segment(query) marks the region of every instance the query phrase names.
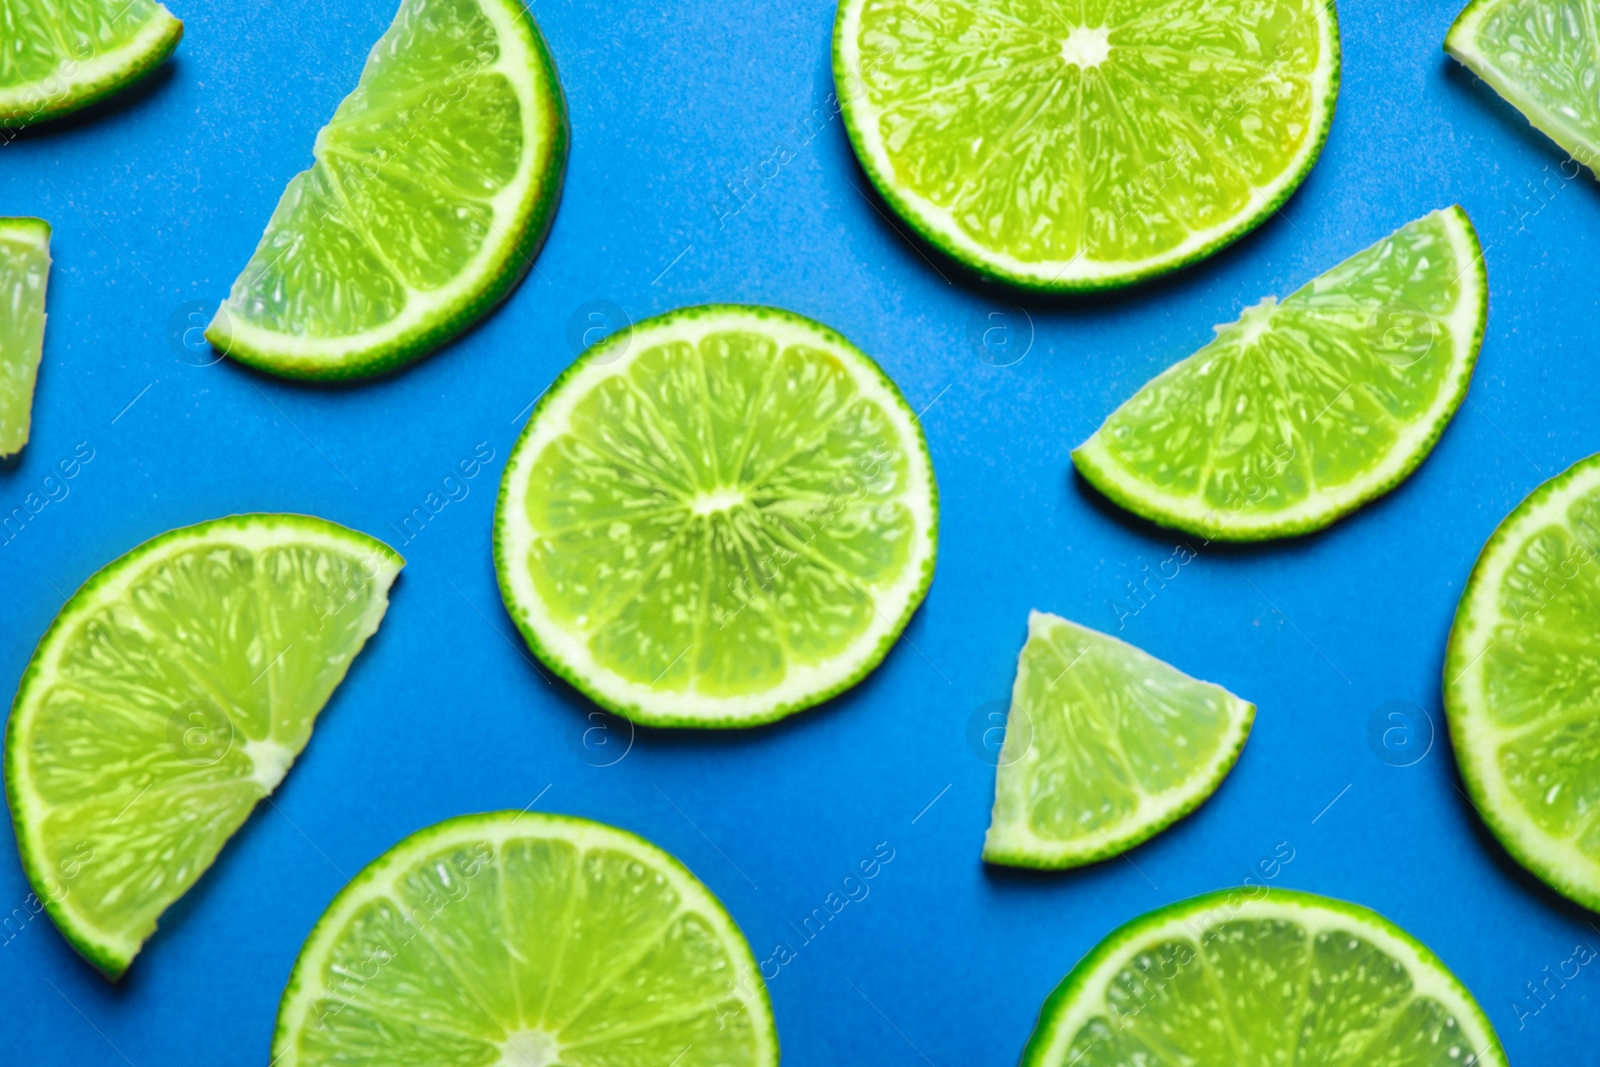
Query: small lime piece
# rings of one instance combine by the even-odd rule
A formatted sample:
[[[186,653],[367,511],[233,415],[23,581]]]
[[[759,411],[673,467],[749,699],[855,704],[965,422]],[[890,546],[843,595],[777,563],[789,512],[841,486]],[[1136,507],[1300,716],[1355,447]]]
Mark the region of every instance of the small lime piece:
[[[171,531],[144,543],[98,571],[69,599],[41,641],[23,676],[7,725],[4,779],[23,866],[38,896],[70,943],[109,977],[120,977],[155,928],[158,917],[200,877],[258,802],[274,790],[309,739],[314,720],[385,613],[387,592],[404,561],[383,543],[322,519],[297,515],[240,515]]]
[[[770,1001],[747,942],[720,902],[679,861],[634,834],[582,819],[521,811],[460,816],[416,832],[371,863],[336,896],[301,949],[280,1006],[271,1061],[279,1067],[380,1067],[393,1064],[528,1067],[775,1067],[780,1057]]]
[[[0,128],[19,128],[63,116],[108,97],[153,71],[173,52],[183,35],[183,25],[162,5],[151,0],[0,0]]]
[[[47,280],[51,261],[49,250],[51,228],[45,221],[33,218],[0,218],[0,456],[14,455],[24,447],[30,435],[32,401],[44,336]]]
[[[1142,843],[1193,810],[1214,792],[1236,761],[1253,724],[1256,708],[1216,685],[1196,680],[1127,643],[1056,616],[1035,611],[1030,614],[1028,639],[1021,654],[997,773],[996,800],[983,854],[987,862],[1029,868],[1069,868],[1096,862]]]
[[[937,490],[921,427],[899,391],[875,363],[834,331],[792,313],[769,308],[712,305],[685,309],[648,320],[589,349],[545,392],[507,463],[496,512],[495,559],[505,603],[535,653],[598,704],[642,723],[665,726],[747,726],[781,718],[850,688],[883,659],[929,588],[937,549]]]

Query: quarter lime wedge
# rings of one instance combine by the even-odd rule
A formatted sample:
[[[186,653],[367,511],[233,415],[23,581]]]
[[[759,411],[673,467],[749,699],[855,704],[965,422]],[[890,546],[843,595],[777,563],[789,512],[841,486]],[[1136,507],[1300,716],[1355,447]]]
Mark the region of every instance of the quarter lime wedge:
[[[1538,488],[1502,522],[1485,547],[1465,588],[1450,637],[1445,666],[1444,699],[1453,743],[1466,787],[1480,814],[1514,858],[1555,889],[1592,910],[1600,911],[1600,455],[1583,460]]]
[[[633,834],[578,818],[511,812],[456,817],[409,836],[365,868],[332,902],[302,948],[280,1005],[272,1061],[278,1067],[377,1067],[394,1064],[483,1067],[776,1067],[779,1047],[768,997],[747,942],[720,902],[678,860]]]
[[[1238,1067],[1270,1064],[1288,1067],[1505,1067],[1507,1060],[1492,1027],[1473,997],[1429,949],[1380,915],[1362,907],[1301,892],[1261,887],[1212,893],[1159,909],[1120,927],[1090,952],[1047,999],[1022,1060],[1024,1067]]]
[[[315,139],[313,166],[290,181],[255,252],[206,332],[220,352],[270,373],[305,379],[340,379],[380,374],[420,357],[461,332],[509,294],[529,269],[555,214],[566,157],[568,136],[565,103],[552,60],[532,16],[519,0],[404,0],[391,27],[373,49],[358,85]]]
[[[1230,325],[1218,327],[1214,341],[1154,379],[1123,405],[1072,455],[1079,473],[1114,502],[1159,524],[1215,540],[1248,541],[1297,535],[1320,529],[1395,487],[1423,461],[1464,398],[1482,341],[1487,311],[1487,281],[1476,233],[1462,208],[1454,207],[1420,218],[1310,282],[1280,303],[1270,296]]]
[[[1242,236],[1272,214],[1297,188],[1317,159],[1331,124],[1339,82],[1340,48],[1332,0],[1084,0],[841,0],[835,26],[833,64],[838,97],[849,135],[865,172],[890,206],[924,238],[981,275],[1039,290],[1091,290],[1125,285],[1193,263]]]
[[[591,347],[545,392],[507,463],[496,511],[495,560],[505,603],[530,645],[546,663],[601,705],[642,723],[665,726],[745,726],[778,719],[853,686],[882,660],[925,595],[933,574],[937,535],[937,492],[922,429],[899,391],[876,364],[837,333],[800,316],[769,308],[714,305],[679,310],[647,321]]]
[[[110,978],[120,976],[155,929],[159,915],[199,878],[259,801],[274,790],[308,740],[315,718],[386,611],[387,592],[404,561],[383,543],[324,520],[298,515],[241,515],[171,531],[141,545],[100,570],[66,603],[33,654],[15,698],[6,734],[3,775],[23,865],[37,895],[71,944]]]
[[[154,70],[174,50],[182,37],[183,26],[164,6],[151,0],[7,0],[0,4],[0,128],[18,128],[65,115],[110,96]]]
[[[32,401],[41,354],[46,317],[46,290],[50,264],[49,243],[52,230],[45,221],[32,218],[0,218],[0,457],[18,453],[27,442],[30,430]]]
[[[1256,708],[1218,686],[1196,680],[1120,640],[1037,610],[1030,615],[1028,639],[1021,654],[998,768],[995,804],[983,854],[987,862],[1029,868],[1069,868],[1099,861],[1143,842],[1196,808],[1213,793],[1236,761],[1253,724]]]

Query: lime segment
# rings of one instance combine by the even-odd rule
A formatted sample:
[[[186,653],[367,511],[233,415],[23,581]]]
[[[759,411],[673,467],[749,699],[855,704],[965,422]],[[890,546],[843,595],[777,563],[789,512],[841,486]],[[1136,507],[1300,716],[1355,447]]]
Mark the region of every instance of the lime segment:
[[[0,128],[18,128],[65,115],[107,97],[152,71],[174,50],[182,37],[183,25],[163,6],[150,0],[7,0],[0,12]]]
[[[404,0],[394,22],[370,55],[360,81],[316,139],[314,165],[290,181],[253,256],[206,332],[215,347],[241,361],[284,376],[315,379],[359,377],[390,370],[422,355],[457,334],[503,299],[526,273],[554,215],[566,157],[567,135],[565,104],[552,60],[532,16],[517,0]]]
[[[1300,892],[1260,888],[1212,893],[1162,908],[1125,924],[1090,951],[1047,1000],[1022,1060],[1024,1067],[1094,1067],[1277,1064],[1287,1067],[1505,1067],[1506,1057],[1487,1018],[1467,990],[1426,947],[1386,919],[1365,908]]]
[[[1487,282],[1477,236],[1464,211],[1457,206],[1416,220],[1307,284],[1280,303],[1271,297],[1217,331],[1214,341],[1150,382],[1111,416],[1072,456],[1081,475],[1113,500],[1144,518],[1209,539],[1243,541],[1296,535],[1322,528],[1396,486],[1423,461],[1465,396],[1483,337],[1487,308]]]
[[[819,702],[853,685],[883,658],[929,587],[936,553],[937,498],[929,456],[916,417],[879,367],[837,333],[799,316],[768,308],[705,305],[654,318],[589,350],[545,393],[508,461],[496,514],[495,557],[505,602],[535,652],[602,706],[652,725],[740,726],[769,721]]]
[[[22,450],[29,437],[33,393],[42,352],[48,275],[51,262],[49,248],[51,229],[43,220],[31,218],[0,218],[0,456],[10,456]]]
[[[324,520],[296,515],[247,515],[216,520],[163,534],[105,566],[68,601],[34,652],[15,699],[6,736],[5,783],[23,864],[36,892],[72,945],[109,976],[119,977],[156,927],[157,917],[198,879],[258,802],[273,791],[308,740],[315,718],[386,611],[387,591],[404,562],[384,544]]]
[[[282,1067],[377,1067],[398,1063],[520,1067],[775,1067],[779,1049],[769,999],[746,941],[719,901],[679,861],[634,835],[587,820],[530,813],[504,812],[453,818],[410,836],[369,865],[337,896],[305,942],[280,1006],[272,1060]]]
[[[835,25],[833,70],[846,126],[864,169],[886,201],[925,239],[983,275],[1041,290],[1085,290],[1124,285],[1195,262],[1257,226],[1293,193],[1315,162],[1331,124],[1341,66],[1334,4],[1325,0],[1123,0],[1065,4],[1050,0],[842,0]]]
[[[1252,726],[1256,708],[1220,687],[1194,679],[1120,640],[1037,610],[1030,615],[1028,639],[1021,654],[998,769],[995,805],[983,853],[988,862],[1022,867],[1067,868],[1095,862],[1144,842],[1209,798],[1236,761]]]

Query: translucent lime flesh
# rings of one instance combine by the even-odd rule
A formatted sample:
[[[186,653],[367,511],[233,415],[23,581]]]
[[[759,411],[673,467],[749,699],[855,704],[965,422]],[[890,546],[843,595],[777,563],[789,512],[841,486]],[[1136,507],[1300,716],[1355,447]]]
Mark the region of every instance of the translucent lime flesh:
[[[1030,618],[1029,637],[1019,660],[1005,742],[1000,755],[993,819],[985,846],[985,859],[1014,865],[1062,867],[1092,862],[1143,841],[1195,807],[1214,790],[1235,760],[1253,721],[1254,707],[1215,685],[1196,680],[1124,642],[1051,615],[1035,612]]]
[[[1504,1053],[1477,1004],[1430,952],[1391,924],[1365,909],[1299,893],[1257,890],[1215,894],[1165,908],[1135,921],[1105,940],[1068,977],[1047,1004],[1023,1062],[1030,1067],[1094,1067],[1279,1064],[1285,1067],[1474,1067],[1505,1064]]]
[[[1266,207],[1287,197],[1314,159],[1330,119],[1339,63],[1331,5],[1322,0],[1087,0],[856,0],[841,6],[835,71],[859,151],[889,200],[911,216],[931,239],[1001,275],[1040,286],[1117,284],[1194,259],[1253,225]]]
[[[386,546],[328,523],[299,516],[248,516],[173,532],[110,564],[70,601],[35,653],[12,713],[7,748],[6,785],[30,877],[73,944],[114,976],[126,967],[165,909],[196,881],[261,798],[271,793],[308,740],[315,718],[382,616],[399,561]]]
[[[1425,457],[1464,395],[1482,336],[1486,298],[1478,243],[1464,212],[1457,208],[1425,215],[1278,302],[1270,298],[1218,330],[1214,341],[1148,384],[1114,413],[1073,456],[1080,471],[1107,495],[1147,518],[1210,538],[1241,539],[1305,532],[1325,525],[1397,484]]]
[[[0,219],[0,457],[17,453],[26,444],[29,435],[33,392],[42,351],[47,281],[51,261],[49,251],[50,227],[40,219]]]
[[[146,73],[171,52],[181,34],[181,26],[163,6],[150,0],[7,0],[0,17],[0,127],[22,125],[63,114],[101,97]]]
[[[778,1062],[769,1005],[747,945],[716,899],[669,857],[635,837],[579,820],[510,813],[460,818],[413,836],[370,867],[335,901],[306,944],[281,1007],[274,1061],[288,1067],[443,1064],[459,1067],[626,1067],[670,1063],[678,1067],[738,1067]]]

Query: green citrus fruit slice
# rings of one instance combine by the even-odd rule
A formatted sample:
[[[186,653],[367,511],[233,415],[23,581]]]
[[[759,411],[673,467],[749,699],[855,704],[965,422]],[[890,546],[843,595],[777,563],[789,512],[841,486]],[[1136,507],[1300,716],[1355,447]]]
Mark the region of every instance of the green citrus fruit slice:
[[[0,7],[0,128],[19,128],[69,114],[109,96],[150,73],[173,52],[182,37],[183,25],[162,5],[151,0],[6,0]]]
[[[846,128],[865,171],[884,198],[923,238],[982,275],[1039,290],[1090,290],[1125,285],[1193,263],[1233,241],[1270,216],[1297,188],[1317,159],[1331,124],[1339,82],[1340,52],[1334,4],[1328,0],[1084,0],[841,0],[835,26],[833,70]]]
[[[1315,1067],[1506,1067],[1506,1056],[1488,1020],[1472,996],[1429,949],[1391,922],[1366,908],[1302,892],[1258,887],[1209,894],[1157,909],[1119,928],[1092,950],[1049,996],[1022,1060],[1024,1067],[1229,1067],[1262,1064]]]
[[[253,256],[207,330],[207,338],[226,355],[274,374],[307,379],[351,378],[381,373],[418,358],[462,331],[508,295],[529,269],[554,215],[567,153],[567,114],[555,67],[532,16],[518,0],[404,0],[391,27],[373,49],[358,85],[316,137],[314,165],[290,181]]]
[[[1218,327],[1214,341],[1154,379],[1123,405],[1072,455],[1079,473],[1112,500],[1147,519],[1213,540],[1248,541],[1303,534],[1324,527],[1396,486],[1422,462],[1464,398],[1482,341],[1487,311],[1487,281],[1477,236],[1464,211],[1455,206],[1418,219],[1307,284],[1280,303],[1270,296],[1230,325]]]
[[[680,310],[649,320],[593,346],[545,392],[507,463],[495,518],[495,559],[505,603],[537,655],[602,706],[653,726],[743,726],[772,721],[851,687],[882,660],[927,592],[936,556],[937,492],[922,429],[899,391],[875,363],[838,334],[801,316],[769,308],[714,305]]]
[[[1028,638],[1019,659],[1004,743],[1000,751],[994,808],[983,856],[990,863],[1037,868],[1069,868],[1099,861],[1143,842],[1196,808],[1214,792],[1236,761],[1251,728],[1256,708],[1218,686],[1199,681],[1123,641],[1037,610],[1030,615]]]
[[[120,977],[156,926],[158,917],[199,878],[259,801],[275,789],[309,738],[316,717],[385,613],[387,592],[404,561],[384,544],[325,520],[299,515],[240,515],[175,530],[150,540],[100,570],[66,603],[33,654],[14,702],[6,734],[4,778],[22,862],[36,893],[71,944],[110,977]]]
[[[33,394],[41,356],[46,316],[46,290],[51,260],[49,250],[51,228],[45,221],[32,218],[0,218],[0,341],[0,457],[19,453],[29,438]]]
[[[272,1062],[279,1067],[387,1067],[391,1064],[529,1067],[775,1067],[780,1055],[769,1000],[748,944],[720,902],[680,862],[636,835],[582,819],[533,813],[503,812],[456,817],[411,835],[366,867],[332,902],[301,950],[280,1006]]]
[[[1600,679],[1600,456],[1586,458],[1538,488],[1499,525],[1474,567],[1457,612],[1446,656],[1444,696],[1451,736],[1464,781],[1480,814],[1514,857],[1553,888],[1593,910],[1600,911]]]

